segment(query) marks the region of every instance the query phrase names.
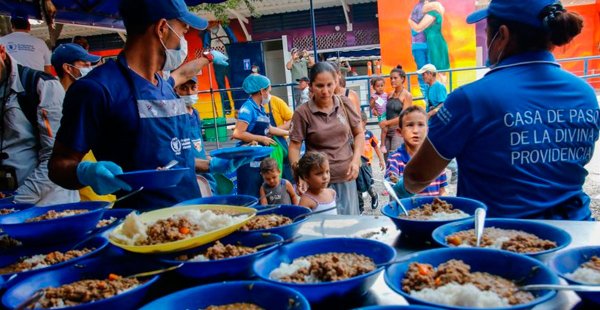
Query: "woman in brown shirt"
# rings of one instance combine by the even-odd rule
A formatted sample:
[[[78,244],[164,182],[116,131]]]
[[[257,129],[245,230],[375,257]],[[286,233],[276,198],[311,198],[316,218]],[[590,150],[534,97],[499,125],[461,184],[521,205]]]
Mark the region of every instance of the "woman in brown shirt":
[[[309,79],[313,97],[308,103],[298,107],[292,119],[292,127],[290,133],[289,158],[293,168],[300,159],[300,146],[305,142],[307,152],[312,151],[322,152],[326,154],[330,164],[331,178],[330,185],[337,193],[336,202],[339,214],[359,215],[356,181],[360,165],[360,157],[363,152],[365,139],[360,116],[351,103],[346,97],[334,95],[338,80],[335,68],[329,63],[321,62],[311,68]]]

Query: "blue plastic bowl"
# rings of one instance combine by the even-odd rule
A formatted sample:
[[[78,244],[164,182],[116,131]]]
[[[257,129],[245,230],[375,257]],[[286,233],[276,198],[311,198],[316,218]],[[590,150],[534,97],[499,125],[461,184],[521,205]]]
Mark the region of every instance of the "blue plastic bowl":
[[[137,257],[128,258],[122,257],[118,258],[106,259],[100,257],[80,261],[75,265],[66,266],[62,268],[56,269],[35,274],[25,278],[11,286],[3,295],[2,302],[6,308],[13,309],[32,295],[36,290],[51,287],[55,287],[85,279],[106,279],[110,273],[118,274],[124,276],[132,274],[164,268],[165,266],[145,260],[141,260]],[[71,307],[68,309],[136,309],[142,301],[151,285],[155,283],[160,276],[153,276],[153,277],[142,279],[147,281],[139,286],[123,293],[109,298],[94,302]]]
[[[93,201],[82,202],[30,208],[22,211],[10,214],[0,218],[0,228],[10,236],[26,244],[35,243],[60,243],[66,240],[80,239],[87,233],[93,230],[107,208],[110,204],[109,202]],[[56,219],[26,223],[27,219],[39,216],[51,210],[62,211],[68,209],[85,209],[90,211],[85,213]]]
[[[94,229],[90,234],[101,234],[115,227],[124,220],[126,216],[136,210],[130,209],[107,209],[104,213],[100,220],[107,220],[113,217],[117,219],[114,222],[106,226]]]
[[[503,229],[508,229],[519,230],[536,235],[540,238],[556,242],[557,247],[543,251],[531,253],[521,253],[532,257],[536,257],[557,251],[567,246],[571,243],[572,239],[569,233],[564,230],[552,225],[530,220],[506,219],[491,218],[485,220],[485,227],[493,227]],[[454,247],[447,244],[446,237],[458,232],[466,230],[473,229],[475,221],[471,219],[462,221],[454,222],[443,225],[435,229],[432,234],[433,240],[440,245],[446,247]]]
[[[582,264],[590,260],[594,256],[600,256],[600,246],[588,246],[586,247],[580,247],[568,249],[557,254],[549,260],[548,265],[550,269],[558,274],[571,284],[586,285],[592,285],[574,280],[567,275],[575,271]],[[600,304],[600,293],[586,292],[575,292],[580,296],[582,300],[597,304]]]
[[[310,306],[307,300],[298,292],[289,288],[268,283],[255,281],[238,281],[234,282],[229,282],[217,283],[194,287],[171,294],[156,300],[139,309],[141,310],[184,309],[204,309],[212,305],[223,305],[235,303],[251,303],[259,306],[264,309],[293,310],[309,310]]]
[[[322,303],[339,300],[345,297],[357,297],[365,294],[375,281],[383,268],[378,268],[371,272],[348,279],[334,282],[307,284],[290,283],[273,280],[269,277],[270,272],[279,267],[281,263],[291,263],[294,259],[305,256],[334,252],[353,253],[361,254],[370,257],[377,264],[391,261],[396,255],[395,249],[388,245],[374,240],[354,238],[326,238],[299,242],[286,245],[273,252],[258,259],[254,264],[253,268],[256,275],[263,280],[277,285],[295,289],[305,296],[312,303]]]
[[[298,232],[301,226],[304,222],[308,220],[308,217],[304,217],[290,224],[268,229],[264,229],[248,231],[240,231],[240,233],[248,234],[249,233],[271,233],[279,235],[283,237],[283,239],[289,239],[295,236]],[[292,219],[300,215],[309,213],[313,212],[309,208],[293,205],[280,205],[278,209],[272,210],[261,214],[260,209],[273,207],[275,206],[255,206],[259,211],[257,212],[257,216],[271,214],[275,214],[284,216],[288,217]]]
[[[95,237],[77,246],[75,249],[91,248],[95,248],[93,251],[82,256],[61,263],[38,269],[17,273],[17,277],[11,278],[15,273],[4,274],[0,275],[6,282],[7,287],[11,285],[23,277],[33,274],[49,270],[51,270],[74,264],[79,261],[93,256],[102,251],[108,245],[108,240],[101,237]],[[59,251],[64,252],[72,249],[73,244],[65,244],[65,245],[45,247],[41,248],[38,247],[34,248],[24,248],[17,251],[0,255],[0,267],[4,267],[12,264],[18,261],[21,257],[32,256],[32,255],[45,254],[55,251]]]
[[[459,209],[471,216],[454,220],[439,220],[435,221],[419,220],[415,220],[398,217],[404,213],[401,208],[394,202],[386,205],[381,210],[382,214],[390,218],[401,232],[401,236],[407,240],[418,243],[425,241],[430,241],[433,230],[442,225],[452,222],[466,219],[473,218],[474,213],[477,208],[483,208],[487,210],[487,207],[481,202],[472,199],[459,197],[438,197],[441,199],[453,205],[454,209]],[[421,206],[427,203],[432,203],[435,197],[418,197],[400,199],[407,211]]]
[[[16,193],[17,192],[9,191],[0,191],[1,193],[5,195],[5,197],[4,198],[0,198],[0,206],[2,206],[6,204],[12,204],[14,200],[14,196]]]
[[[180,183],[185,174],[190,172],[190,168],[173,168],[166,170],[143,170],[127,172],[115,176],[127,183],[134,190],[143,186],[145,190],[152,189],[160,189],[173,187]]]
[[[225,205],[240,206],[253,207],[258,204],[258,199],[252,196],[246,195],[224,195],[220,196],[214,196],[202,198],[198,198],[184,201],[177,204],[176,206],[197,205],[202,205],[206,204],[213,205]]]
[[[416,253],[405,262],[396,264],[387,268],[384,278],[390,288],[401,295],[411,303],[415,303],[452,309],[476,309],[468,307],[456,307],[431,303],[420,299],[415,298],[402,290],[402,281],[411,262],[427,263],[436,267],[440,264],[452,259],[459,259],[471,266],[471,271],[487,272],[511,280],[522,280],[521,285],[534,284],[558,284],[560,279],[541,262],[527,256],[500,250],[475,248],[439,248]],[[532,291],[536,299],[529,303],[502,308],[492,308],[495,309],[529,309],[556,296],[556,291],[543,291]]]
[[[425,306],[412,305],[398,306],[393,305],[390,305],[386,306],[375,306],[363,307],[355,309],[356,310],[439,310],[444,308],[442,308]]]
[[[10,203],[8,204],[0,205],[0,209],[13,209],[17,210],[17,212],[25,210],[35,206],[32,204],[14,204]],[[15,212],[4,215],[0,215],[0,219],[10,215],[17,213]]]
[[[195,280],[208,281],[215,280],[220,281],[234,279],[240,279],[252,277],[252,265],[257,258],[277,248],[281,244],[277,244],[261,249],[254,253],[242,256],[217,260],[198,262],[184,262],[183,266],[176,270],[181,276]],[[267,243],[280,241],[284,240],[281,236],[273,234],[262,234],[258,233],[248,234],[241,234],[235,233],[219,240],[224,245],[230,244],[248,246],[252,247]],[[165,263],[176,265],[182,262],[175,258],[183,254],[199,255],[215,243],[211,243],[206,245],[186,251],[168,255],[161,259]]]

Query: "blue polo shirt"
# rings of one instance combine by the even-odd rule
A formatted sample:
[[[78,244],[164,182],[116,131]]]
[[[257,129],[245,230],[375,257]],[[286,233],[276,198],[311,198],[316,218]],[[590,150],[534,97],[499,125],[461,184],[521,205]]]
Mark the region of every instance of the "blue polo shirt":
[[[439,81],[435,81],[432,85],[428,87],[427,94],[427,106],[426,111],[428,112],[432,109],[436,108],[438,105],[442,104],[446,101],[447,97],[447,91],[445,86]]]
[[[98,161],[113,161],[127,171],[154,169],[165,164],[175,158],[180,161],[178,167],[191,167],[190,171],[177,186],[177,191],[172,188],[157,190],[147,189],[124,201],[118,206],[139,209],[149,209],[170,206],[178,202],[200,196],[194,173],[193,160],[182,160],[191,151],[189,118],[157,118],[165,132],[173,128],[188,128],[178,131],[178,137],[167,137],[162,134],[144,134],[142,121],[153,118],[149,116],[141,120],[135,93],[130,84],[132,80],[142,100],[158,100],[166,104],[178,98],[169,82],[158,77],[158,85],[154,85],[129,69],[123,56],[119,55],[119,61],[123,61],[124,67],[111,60],[94,70],[84,78],[80,79],[70,87],[65,96],[61,126],[57,134],[56,140],[77,152],[84,153],[92,150]],[[147,146],[142,147],[143,141],[170,140],[176,138],[178,143],[162,143],[164,149],[156,147],[151,152]],[[131,74],[131,80],[125,77],[124,72]],[[175,147],[179,151],[177,155],[171,149]],[[182,119],[186,124],[181,124]]]
[[[248,98],[243,104],[239,111],[238,116],[238,120],[244,122],[248,124],[247,132],[264,136],[267,135],[268,131],[260,133],[254,133],[257,122],[265,122],[270,123],[269,117],[266,113],[262,105],[258,106],[252,99],[253,98]]]
[[[479,200],[487,204],[489,216],[520,218],[535,217],[582,219],[589,217],[589,198],[582,189],[587,172],[584,166],[590,161],[600,129],[600,111],[594,90],[583,80],[561,69],[550,52],[541,51],[521,54],[505,59],[482,79],[460,88],[450,94],[444,105],[430,121],[428,138],[439,154],[446,159],[457,158],[459,170],[458,195]]]

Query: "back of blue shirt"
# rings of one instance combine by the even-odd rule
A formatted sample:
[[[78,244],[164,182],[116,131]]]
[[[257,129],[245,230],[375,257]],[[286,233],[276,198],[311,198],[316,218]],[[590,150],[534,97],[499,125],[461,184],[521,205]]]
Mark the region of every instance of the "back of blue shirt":
[[[593,89],[583,80],[561,69],[550,52],[533,52],[514,56],[503,61],[482,79],[460,88],[449,95],[443,107],[430,121],[428,138],[441,156],[447,159],[457,158],[459,167],[458,195],[478,199],[487,204],[489,216],[508,217],[536,217],[551,209],[571,204],[577,206],[576,211],[570,215],[571,219],[579,219],[589,216],[589,199],[582,189],[587,172],[584,167],[591,159],[595,142],[598,138],[600,126],[599,106]]]

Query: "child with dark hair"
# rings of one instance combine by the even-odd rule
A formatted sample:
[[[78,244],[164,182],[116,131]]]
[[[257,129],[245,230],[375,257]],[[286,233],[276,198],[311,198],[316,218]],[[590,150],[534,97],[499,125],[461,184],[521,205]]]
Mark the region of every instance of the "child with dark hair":
[[[300,198],[299,205],[307,207],[315,211],[317,211],[336,206],[336,193],[333,189],[329,188],[330,175],[329,162],[325,154],[318,152],[307,152],[299,161],[296,167],[296,176],[303,179],[307,185],[307,190]],[[337,214],[337,209],[327,213]]]
[[[424,141],[428,131],[427,114],[420,106],[410,106],[401,112],[399,118],[399,127],[397,130],[397,134],[401,135],[405,142],[393,153],[388,158],[388,168],[386,172],[386,177],[395,183],[403,175],[405,166],[411,158],[417,151]],[[424,196],[442,196],[446,194],[446,188],[448,185],[445,171],[443,171],[431,184],[418,194]]]
[[[386,93],[384,88],[385,84],[385,80],[381,77],[376,77],[371,80],[371,85],[375,93],[371,94],[370,105],[373,115],[377,116],[379,122],[385,119],[386,107],[388,98],[388,94]]]
[[[385,161],[379,147],[379,142],[376,136],[371,131],[366,128],[368,118],[366,112],[361,113],[363,127],[365,132],[365,146],[362,158],[362,163],[357,181],[357,185],[359,205],[361,213],[364,211],[364,206],[363,193],[367,191],[371,198],[371,208],[375,210],[378,206],[378,195],[373,186],[374,182],[372,178],[373,174],[372,170],[373,156],[374,151],[379,159],[379,166],[382,171],[385,169]]]
[[[298,204],[299,200],[298,196],[297,196],[291,183],[287,180],[280,177],[281,173],[277,162],[275,159],[268,157],[261,161],[260,168],[260,173],[264,181],[259,191],[260,197],[260,204],[263,205],[294,204]]]

